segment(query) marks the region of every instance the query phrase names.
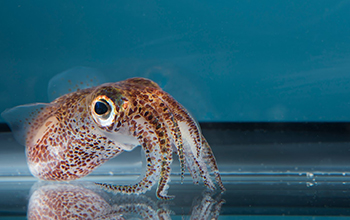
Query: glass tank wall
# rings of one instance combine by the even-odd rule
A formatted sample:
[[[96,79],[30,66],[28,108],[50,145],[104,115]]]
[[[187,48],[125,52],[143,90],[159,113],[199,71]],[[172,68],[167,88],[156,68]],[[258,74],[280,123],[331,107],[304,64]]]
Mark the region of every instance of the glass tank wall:
[[[92,174],[77,181],[60,183],[39,181],[31,175],[26,162],[25,148],[15,141],[4,119],[0,116],[0,217],[16,219],[33,218],[52,202],[49,195],[61,196],[69,194],[86,196],[79,201],[90,201],[100,207],[94,217],[116,219],[121,217],[129,219],[155,216],[174,219],[265,219],[292,218],[315,219],[330,219],[350,216],[350,185],[350,63],[350,0],[331,1],[303,0],[283,1],[238,0],[220,1],[84,1],[18,1],[0,2],[0,77],[0,112],[18,105],[49,102],[48,82],[57,74],[74,69],[92,68],[103,82],[115,82],[133,77],[144,77],[152,80],[187,108],[201,126],[203,135],[208,141],[216,158],[227,191],[221,195],[219,191],[212,193],[205,191],[202,182],[199,187],[193,184],[190,173],[186,170],[184,181],[181,185],[180,166],[176,154],[172,166],[169,194],[177,196],[170,202],[158,201],[155,195],[155,186],[146,195],[126,197],[120,194],[114,195],[98,188],[93,182],[126,184],[137,179],[145,165],[140,147],[120,155],[97,168]],[[75,202],[73,198],[68,197],[67,202]],[[144,210],[137,213],[130,211],[136,209]]]

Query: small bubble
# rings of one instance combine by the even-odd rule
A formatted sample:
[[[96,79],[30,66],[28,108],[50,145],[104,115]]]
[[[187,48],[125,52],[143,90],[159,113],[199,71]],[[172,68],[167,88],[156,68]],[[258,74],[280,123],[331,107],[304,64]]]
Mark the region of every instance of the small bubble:
[[[306,183],[307,188],[308,187],[312,187],[314,184],[315,183],[307,182]]]
[[[308,178],[311,178],[315,175],[313,173],[309,172],[307,172],[306,175]]]

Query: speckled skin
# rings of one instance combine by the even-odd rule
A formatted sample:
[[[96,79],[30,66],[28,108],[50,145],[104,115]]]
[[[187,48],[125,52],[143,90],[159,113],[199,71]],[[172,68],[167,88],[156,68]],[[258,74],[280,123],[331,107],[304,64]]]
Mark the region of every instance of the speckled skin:
[[[130,219],[130,216],[136,216],[146,220],[166,220],[171,219],[169,210],[158,207],[156,203],[144,196],[130,197],[117,197],[114,199],[118,202],[114,204],[102,194],[97,191],[93,188],[85,188],[78,185],[62,184],[47,185],[41,186],[33,192],[30,198],[28,206],[27,217],[30,220],[46,220],[50,219],[71,220],[97,220],[110,219],[123,220]]]
[[[160,201],[156,202],[144,195],[118,195],[110,197],[95,187],[86,182],[82,185],[78,184],[74,185],[65,183],[53,183],[41,185],[34,185],[28,205],[27,216],[28,220],[51,219],[60,219],[99,220],[107,219],[120,220],[133,219],[156,220],[171,220],[173,215],[181,216],[181,213],[176,213],[170,209],[172,205],[165,201]],[[195,198],[192,203],[192,209],[190,213],[185,213],[191,216],[187,219],[210,220],[218,219],[221,207],[225,201],[221,199],[219,195],[214,199],[207,190],[200,196]],[[182,216],[183,220],[186,217]]]
[[[169,199],[173,197],[167,195],[168,183],[170,179],[170,167],[172,160],[173,151],[178,155],[181,166],[181,175],[183,179],[186,164],[196,184],[201,179],[208,188],[212,190],[216,188],[210,177],[209,170],[213,171],[218,186],[224,190],[214,156],[209,145],[201,133],[200,129],[187,110],[156,84],[150,80],[142,78],[132,78],[121,82],[104,84],[100,86],[81,90],[59,97],[42,110],[39,115],[31,122],[31,126],[26,139],[26,148],[28,164],[33,175],[41,179],[62,181],[80,178],[90,173],[97,167],[106,161],[116,156],[124,150],[130,150],[140,144],[146,156],[146,172],[141,181],[133,185],[120,185],[98,184],[103,187],[116,193],[137,194],[145,192],[158,182],[156,194],[159,199]],[[102,117],[95,112],[94,106],[98,100],[104,100],[110,104],[110,113]],[[129,140],[118,141],[123,136],[132,138]]]
[[[27,216],[28,220],[61,219],[70,219],[89,220],[98,219],[102,216],[108,215],[112,212],[112,208],[102,197],[88,189],[72,185],[61,185],[57,186],[53,185],[47,185],[49,186],[44,186],[34,192],[31,197],[29,202]],[[112,219],[125,219],[120,216],[117,218]]]

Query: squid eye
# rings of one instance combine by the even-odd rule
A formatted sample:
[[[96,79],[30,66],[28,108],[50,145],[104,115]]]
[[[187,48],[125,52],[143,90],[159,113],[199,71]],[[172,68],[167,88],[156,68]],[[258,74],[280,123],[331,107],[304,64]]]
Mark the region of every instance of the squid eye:
[[[110,112],[110,108],[108,103],[104,100],[100,100],[95,103],[94,110],[97,115],[103,115],[107,113],[108,112]]]
[[[115,105],[111,99],[105,96],[100,96],[95,98],[92,102],[90,106],[90,108],[93,118],[98,125],[103,126],[109,126],[115,121],[113,121],[115,117]]]

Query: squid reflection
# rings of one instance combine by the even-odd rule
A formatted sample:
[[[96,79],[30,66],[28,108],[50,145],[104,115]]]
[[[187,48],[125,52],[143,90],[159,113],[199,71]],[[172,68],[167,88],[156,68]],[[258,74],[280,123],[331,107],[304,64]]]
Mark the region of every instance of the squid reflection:
[[[92,183],[82,184],[77,183],[73,184],[63,183],[46,183],[33,186],[31,195],[28,206],[28,211],[27,215],[28,219],[115,219],[119,220],[130,219],[171,219],[171,216],[177,214],[170,209],[173,202],[154,200],[144,195],[113,195],[107,193]],[[193,201],[190,219],[217,219],[220,213],[221,207],[224,202],[219,196],[215,200],[206,190],[202,195],[198,197]]]

